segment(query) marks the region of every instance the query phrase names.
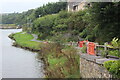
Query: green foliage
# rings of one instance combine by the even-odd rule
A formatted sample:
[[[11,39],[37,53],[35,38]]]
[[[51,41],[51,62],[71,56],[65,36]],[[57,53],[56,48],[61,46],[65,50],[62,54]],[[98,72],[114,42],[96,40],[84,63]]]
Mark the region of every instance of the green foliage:
[[[51,69],[55,69],[55,68],[60,66],[64,66],[65,63],[67,59],[66,57],[56,58],[55,58],[51,55],[48,56],[48,61],[50,68]]]
[[[40,16],[42,16],[50,14],[55,14],[62,10],[65,10],[67,6],[67,3],[65,2],[58,2],[54,3],[49,3],[45,5],[43,5],[43,6],[36,9],[35,13],[35,17],[38,18]]]
[[[105,52],[104,47],[102,48],[98,47],[97,50],[98,53],[101,53],[101,56],[106,57],[107,57],[107,55],[118,57],[120,57],[120,53],[119,44],[119,40],[115,38],[111,41],[111,43],[104,45],[108,47],[106,51]]]
[[[23,47],[28,47],[32,49],[36,49],[39,50],[39,48],[40,50],[39,45],[42,44],[34,41],[30,41],[34,38],[33,37],[31,34],[25,33],[23,33],[19,32],[21,33],[17,33],[11,36],[15,37],[14,38],[16,42],[14,43],[17,44]]]
[[[80,49],[82,53],[87,53],[87,48],[88,47],[84,46]]]
[[[50,43],[45,45],[43,45],[45,46],[41,48],[41,53],[44,58],[46,62],[46,67],[47,65],[46,70],[46,72],[47,76],[45,77],[52,78],[80,78],[79,65],[79,56],[75,53],[77,52],[76,49],[70,46],[64,46],[58,43]],[[41,55],[40,56],[41,58]]]
[[[65,2],[58,2],[54,3],[49,3],[40,7],[36,9],[31,9],[25,12],[19,13],[14,13],[6,14],[2,14],[2,22],[1,20],[0,24],[12,24],[21,25],[19,26],[23,25],[22,26],[26,24],[26,25],[31,24],[32,26],[33,21],[38,18],[48,14],[53,14],[57,13],[62,10],[65,10],[67,5],[67,3]]]
[[[16,17],[18,14],[12,13],[14,14],[2,14],[2,20],[1,24],[14,24]]]
[[[22,31],[25,32],[31,32],[31,27],[22,27]]]
[[[104,51],[104,49],[101,53],[102,58],[103,57],[107,57],[109,51],[108,50]]]
[[[109,70],[114,76],[120,78],[120,61],[116,61],[113,65],[112,64]]]
[[[32,29],[32,32],[37,31],[35,32],[39,32],[39,36],[37,36],[41,39],[45,39],[48,35],[53,35],[51,34],[52,28],[54,25],[54,20],[55,20],[57,15],[48,15],[40,18],[38,18],[38,19],[34,21]]]
[[[108,70],[109,70],[112,64],[116,62],[114,61],[108,61],[104,62],[104,67]]]
[[[118,16],[120,13],[120,8],[117,7],[120,5],[120,2],[115,2],[117,3],[111,2],[98,2],[96,3],[91,3],[92,6],[87,9],[86,12],[85,16],[83,16],[84,21],[85,21],[89,24],[86,27],[86,32],[83,32],[82,35],[85,35],[83,36],[88,38],[88,40],[92,41],[96,41],[100,43],[107,42],[107,41],[111,41],[113,37],[117,37],[120,38],[119,31],[120,33],[120,27],[119,29],[120,24],[119,21],[120,17],[119,19],[120,16]],[[90,34],[90,38],[89,36]],[[103,35],[104,34],[106,35]]]
[[[116,61],[111,61],[113,60],[104,62],[104,67],[116,78],[120,78],[120,60]]]
[[[120,57],[120,40],[117,38],[113,38],[113,40],[112,40],[110,45],[106,45],[111,48],[116,49],[116,50],[109,50],[109,55],[111,55],[115,56]],[[119,50],[117,50],[117,49],[118,49]]]
[[[38,19],[34,21],[32,29],[32,32],[35,31],[39,33],[39,38],[42,39],[46,39],[50,37],[52,37],[49,39],[56,41],[54,40],[59,41],[60,41],[60,40],[64,42],[69,41],[75,41],[79,40],[77,38],[78,35],[79,37],[79,33],[85,28],[85,24],[87,24],[83,21],[82,17],[85,13],[84,11],[78,12],[75,13],[75,14],[67,12],[68,11],[62,11],[57,14],[55,15],[47,15],[43,17],[39,18]],[[62,40],[63,38],[64,40],[64,41]]]
[[[109,55],[120,57],[120,51],[118,50],[111,50],[110,52],[109,50]]]
[[[113,40],[111,42],[111,46],[114,48],[120,48],[120,40],[117,38],[113,38]],[[109,46],[110,46],[110,45],[109,44]]]

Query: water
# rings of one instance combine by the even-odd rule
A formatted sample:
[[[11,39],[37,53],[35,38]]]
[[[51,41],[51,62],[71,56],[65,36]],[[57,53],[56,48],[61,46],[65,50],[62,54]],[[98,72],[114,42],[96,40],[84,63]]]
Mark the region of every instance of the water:
[[[17,29],[1,30],[0,28],[0,33],[1,31],[0,35],[1,39],[0,40],[1,43],[0,44],[1,48],[0,48],[2,51],[2,77],[5,78],[42,78],[44,76],[43,71],[43,66],[42,62],[38,62],[36,59],[36,54],[32,52],[19,48],[13,47],[12,45],[13,41],[12,40],[8,38],[8,35],[15,32],[20,32],[21,30],[22,29]],[[0,54],[1,56],[1,51]]]

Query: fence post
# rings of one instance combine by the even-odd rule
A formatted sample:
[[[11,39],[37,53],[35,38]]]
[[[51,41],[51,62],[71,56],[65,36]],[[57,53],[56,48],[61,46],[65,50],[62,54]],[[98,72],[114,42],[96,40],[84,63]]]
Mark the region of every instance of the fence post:
[[[87,53],[91,55],[96,55],[95,50],[95,45],[96,47],[95,43],[91,42],[89,42],[87,46]]]
[[[104,43],[104,48],[105,56],[106,58],[108,54],[107,49],[107,44],[109,43]]]

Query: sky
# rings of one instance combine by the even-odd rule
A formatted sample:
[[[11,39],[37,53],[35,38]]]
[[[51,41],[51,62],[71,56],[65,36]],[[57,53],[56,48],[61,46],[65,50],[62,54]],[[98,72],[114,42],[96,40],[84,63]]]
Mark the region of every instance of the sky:
[[[24,11],[26,11],[30,9],[34,9],[43,5],[44,4],[48,3],[49,2],[57,2],[60,0],[0,0],[0,13],[7,13],[20,12],[20,13]]]

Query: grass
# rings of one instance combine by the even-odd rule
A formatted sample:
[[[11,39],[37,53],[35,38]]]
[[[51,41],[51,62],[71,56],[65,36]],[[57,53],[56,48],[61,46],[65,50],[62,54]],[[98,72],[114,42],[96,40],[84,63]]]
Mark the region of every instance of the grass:
[[[14,34],[14,36],[13,36],[16,42],[16,44],[17,44],[23,47],[28,47],[34,49],[38,49],[39,51],[40,47],[39,47],[41,43],[40,42],[30,41],[34,38],[31,34],[25,33],[24,34],[21,32],[18,33]]]
[[[48,62],[51,69],[54,69],[56,67],[63,66],[67,60],[67,58],[65,57],[58,58],[54,58],[52,55],[48,55]]]

